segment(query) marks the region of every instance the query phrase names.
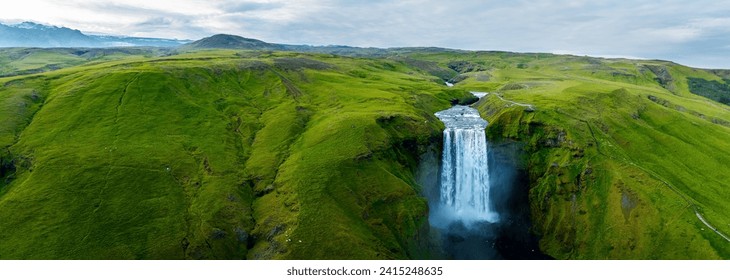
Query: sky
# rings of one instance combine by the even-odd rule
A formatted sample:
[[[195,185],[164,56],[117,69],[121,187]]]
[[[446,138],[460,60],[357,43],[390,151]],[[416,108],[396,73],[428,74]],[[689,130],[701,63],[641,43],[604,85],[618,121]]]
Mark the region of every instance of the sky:
[[[496,50],[520,52],[542,52],[610,57],[620,57],[670,60],[693,67],[730,69],[730,1],[700,0],[609,1],[547,0],[514,1],[494,0],[374,0],[366,1],[344,0],[300,0],[296,1],[268,0],[215,1],[193,0],[164,1],[160,0],[91,1],[69,0],[61,1],[39,0],[5,1],[0,10],[0,22],[9,23],[29,21],[78,29],[86,33],[186,39],[198,39],[220,33],[233,34],[274,43],[320,45],[345,45],[365,47],[404,47],[429,46],[473,50]]]

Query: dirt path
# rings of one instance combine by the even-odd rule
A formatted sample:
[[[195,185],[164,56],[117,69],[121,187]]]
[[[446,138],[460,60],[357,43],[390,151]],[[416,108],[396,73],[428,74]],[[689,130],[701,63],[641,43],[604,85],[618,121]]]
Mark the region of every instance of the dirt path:
[[[690,206],[698,219],[706,226],[718,235],[730,243],[730,237],[720,231],[704,218],[698,210],[698,206],[681,192],[673,185],[656,173],[636,164],[628,158],[622,157],[617,158],[615,155],[608,155],[601,151],[599,143],[600,143],[594,134],[589,122],[568,114],[559,112],[569,117],[585,123],[588,127],[597,149],[598,153],[613,159],[633,166],[643,171],[659,181],[676,194]],[[531,104],[523,104],[504,99],[504,98],[497,94],[494,94],[502,100],[516,105],[523,106],[534,109]]]
[[[730,238],[719,230],[706,220],[698,210],[698,206],[692,201],[688,198],[682,193],[674,186],[660,176],[654,172],[638,165],[627,159],[624,159],[624,163],[625,162],[631,165],[640,169],[661,182],[665,185],[671,190],[678,195],[687,203],[691,206],[693,211],[696,215],[699,220],[706,226],[728,242],[730,242]]]
[[[730,238],[718,230],[705,220],[703,216],[695,209],[695,213],[698,219],[717,234],[729,242],[730,242]]]
[[[687,197],[681,192],[673,185],[663,178],[656,173],[643,167],[636,164],[629,159],[624,157],[616,158],[616,157],[604,154],[600,149],[599,143],[595,136],[592,129],[590,125],[587,121],[584,121],[590,130],[595,143],[597,147],[599,153],[615,160],[620,161],[635,167],[643,171],[648,174],[655,179],[659,181],[676,194],[690,206],[698,219],[706,226],[728,242],[730,242],[730,238],[719,230],[706,220],[698,210],[698,206],[689,198]]]

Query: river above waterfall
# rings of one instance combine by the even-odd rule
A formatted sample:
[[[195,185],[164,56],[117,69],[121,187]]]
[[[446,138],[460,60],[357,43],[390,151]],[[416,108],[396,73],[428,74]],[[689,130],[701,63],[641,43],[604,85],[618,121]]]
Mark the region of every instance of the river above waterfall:
[[[482,119],[477,110],[468,106],[456,105],[448,109],[435,113],[435,116],[441,120],[446,125],[446,130],[455,129],[479,129],[484,130],[488,124],[487,120]]]

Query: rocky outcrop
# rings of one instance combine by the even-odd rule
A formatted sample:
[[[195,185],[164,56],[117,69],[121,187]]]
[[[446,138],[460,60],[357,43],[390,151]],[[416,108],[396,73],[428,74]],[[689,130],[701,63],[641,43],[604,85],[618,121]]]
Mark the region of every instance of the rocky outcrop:
[[[671,92],[677,92],[674,84],[674,79],[666,66],[660,65],[653,65],[647,64],[642,66],[649,70],[656,76],[655,80],[663,87]]]
[[[489,70],[486,66],[479,64],[467,61],[453,61],[448,63],[448,67],[453,70],[460,73],[465,73],[483,71]]]

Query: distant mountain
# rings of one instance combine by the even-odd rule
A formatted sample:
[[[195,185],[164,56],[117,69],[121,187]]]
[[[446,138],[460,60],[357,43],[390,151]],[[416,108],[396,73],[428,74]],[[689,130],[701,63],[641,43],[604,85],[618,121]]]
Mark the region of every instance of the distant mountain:
[[[82,47],[90,47],[98,45],[100,43],[92,37],[85,35],[79,31],[63,27],[48,26],[29,22],[24,22],[16,25],[8,25],[0,24],[0,46],[7,47],[65,47],[69,46]]]
[[[113,47],[136,46],[164,47],[177,47],[189,42],[191,40],[182,40],[170,39],[156,38],[134,37],[116,36],[90,35],[95,38],[102,43],[102,47]]]
[[[8,25],[0,23],[0,47],[104,47],[137,46],[174,47],[190,42],[185,40],[116,36],[94,35],[87,35],[78,30],[62,27],[51,26],[30,22],[23,22],[18,24]]]
[[[286,45],[268,43],[260,40],[242,37],[240,36],[224,34],[219,34],[208,37],[189,43],[184,46],[185,48],[196,49],[244,49],[267,50],[286,50]]]
[[[290,51],[314,53],[321,53],[351,56],[382,56],[391,54],[400,49],[366,48],[336,45],[320,46],[283,44],[270,43],[255,39],[242,37],[237,35],[221,34],[210,36],[181,46],[180,49],[184,50],[203,49],[234,49],[257,50],[282,51]]]

